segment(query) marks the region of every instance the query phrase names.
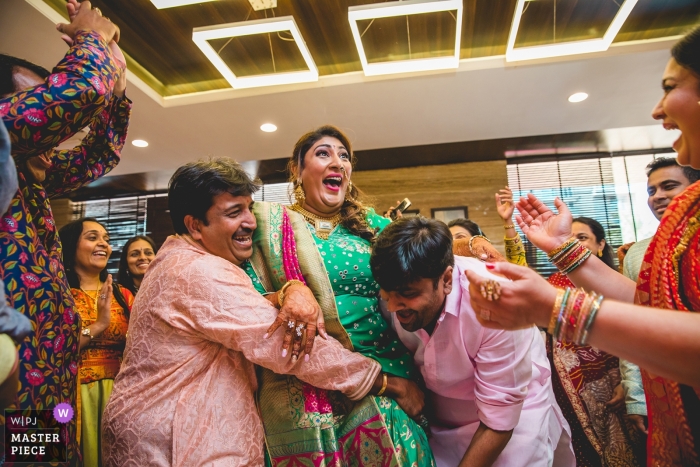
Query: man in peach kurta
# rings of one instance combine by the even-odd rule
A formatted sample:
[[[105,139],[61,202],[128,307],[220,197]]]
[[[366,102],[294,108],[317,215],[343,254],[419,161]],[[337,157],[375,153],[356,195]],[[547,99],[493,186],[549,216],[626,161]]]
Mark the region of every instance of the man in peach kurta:
[[[133,307],[122,367],[103,417],[103,462],[105,466],[263,466],[263,430],[254,399],[256,387],[255,364],[279,373],[291,374],[316,387],[340,391],[353,400],[363,398],[381,378],[378,363],[343,348],[337,341],[318,339],[308,361],[281,356],[282,337],[279,333],[263,340],[267,329],[278,315],[278,310],[256,292],[249,278],[239,266],[250,254],[255,220],[250,211],[250,196],[256,188],[236,163],[219,160],[190,164],[178,170],[171,181],[169,202],[175,230],[183,234],[168,238],[148,270]]]

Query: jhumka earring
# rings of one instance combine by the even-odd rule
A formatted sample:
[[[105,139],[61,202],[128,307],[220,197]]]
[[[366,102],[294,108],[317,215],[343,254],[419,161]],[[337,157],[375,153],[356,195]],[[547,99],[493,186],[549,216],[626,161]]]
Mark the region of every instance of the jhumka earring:
[[[598,257],[602,258],[603,256],[603,250],[599,250],[597,254]]]
[[[305,193],[302,186],[301,181],[297,186],[294,191],[295,200],[295,204],[300,205],[298,206],[303,206],[305,199]]]
[[[353,186],[351,181],[349,181],[348,187],[347,187],[345,195],[345,200],[350,201],[354,201],[354,198],[352,198],[351,191]]]

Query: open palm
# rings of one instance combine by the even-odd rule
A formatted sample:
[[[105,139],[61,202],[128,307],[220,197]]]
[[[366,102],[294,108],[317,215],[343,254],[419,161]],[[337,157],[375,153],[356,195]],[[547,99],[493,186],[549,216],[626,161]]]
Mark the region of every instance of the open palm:
[[[554,203],[558,213],[555,214],[533,194],[528,194],[527,197],[522,197],[517,204],[520,215],[516,216],[516,220],[521,229],[531,243],[546,253],[550,252],[572,237],[572,216],[567,206],[559,198],[555,198]]]

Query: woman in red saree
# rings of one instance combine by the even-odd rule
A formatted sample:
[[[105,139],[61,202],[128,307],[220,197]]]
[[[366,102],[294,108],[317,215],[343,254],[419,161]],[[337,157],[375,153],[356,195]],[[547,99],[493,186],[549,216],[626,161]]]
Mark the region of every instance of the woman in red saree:
[[[675,198],[669,206],[647,251],[637,284],[614,272],[593,255],[566,274],[573,284],[601,294],[605,297],[595,317],[589,324],[589,344],[638,364],[642,369],[649,413],[648,464],[663,467],[700,466],[700,315],[694,312],[700,311],[700,182],[696,182]],[[665,129],[680,129],[682,134],[674,144],[679,163],[700,169],[700,28],[696,28],[675,45],[662,80],[664,96],[653,111],[654,118],[663,121]],[[485,279],[469,274],[474,308],[487,326],[509,329],[516,329],[534,323],[548,327],[558,292],[532,271],[505,263],[496,263],[489,268],[511,278],[514,282],[503,284],[501,300],[489,303],[477,292]],[[545,252],[552,252],[571,238],[571,214],[564,203],[555,199],[556,215],[535,197],[531,195],[520,200],[518,223],[530,241]]]

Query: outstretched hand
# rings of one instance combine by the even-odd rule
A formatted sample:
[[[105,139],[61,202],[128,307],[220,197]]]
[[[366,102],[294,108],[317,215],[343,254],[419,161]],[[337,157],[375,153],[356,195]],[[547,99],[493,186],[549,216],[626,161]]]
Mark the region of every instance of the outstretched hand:
[[[525,197],[521,197],[517,205],[520,215],[516,216],[517,223],[530,242],[546,253],[554,250],[572,237],[572,216],[567,206],[558,197],[553,201],[558,213],[554,214],[551,210],[534,195],[530,193]]]
[[[496,208],[500,218],[505,222],[510,223],[512,222],[512,218],[515,207],[515,205],[513,202],[513,197],[512,190],[507,186],[503,189],[499,190],[499,193],[495,193]]]
[[[493,274],[501,274],[512,281],[500,281],[501,294],[499,299],[491,301],[481,295],[480,287],[489,280],[470,270],[464,272],[470,283],[469,287],[470,299],[478,320],[484,327],[509,330],[515,330],[529,327],[535,324],[542,327],[547,327],[557,293],[555,288],[535,272],[526,267],[516,265],[504,262],[485,265]]]
[[[267,338],[280,328],[284,326],[285,334],[283,342],[282,357],[286,357],[291,346],[292,360],[296,362],[303,348],[306,362],[309,359],[317,332],[325,339],[328,337],[325,328],[325,323],[322,311],[312,292],[308,287],[294,284],[290,286],[286,291],[284,303],[276,319],[263,337]]]

